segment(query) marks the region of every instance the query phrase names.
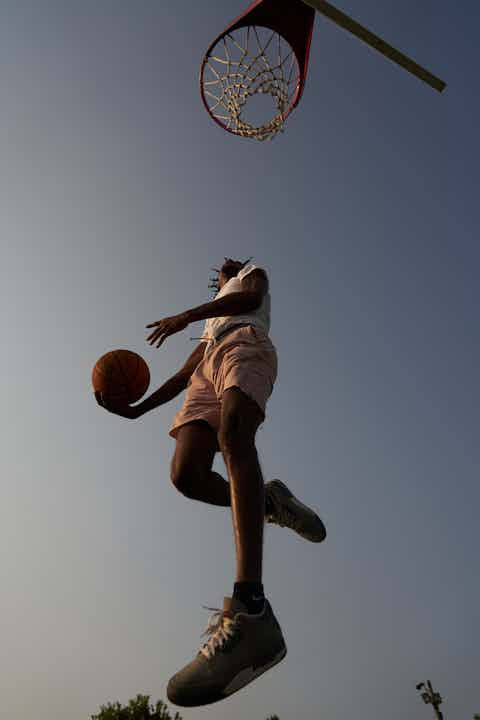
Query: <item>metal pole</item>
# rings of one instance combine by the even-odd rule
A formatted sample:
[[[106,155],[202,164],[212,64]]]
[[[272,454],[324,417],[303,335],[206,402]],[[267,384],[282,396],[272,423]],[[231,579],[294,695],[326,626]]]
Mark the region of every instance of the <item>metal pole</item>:
[[[302,0],[307,4],[313,7],[341,27],[353,34],[379,52],[401,66],[409,72],[425,82],[438,91],[442,92],[446,86],[445,82],[389,44],[353,19],[325,0]]]

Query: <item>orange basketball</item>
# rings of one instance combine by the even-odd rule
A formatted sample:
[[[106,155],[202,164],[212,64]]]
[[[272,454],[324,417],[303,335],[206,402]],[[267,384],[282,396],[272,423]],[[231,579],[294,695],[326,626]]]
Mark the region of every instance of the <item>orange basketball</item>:
[[[104,354],[96,363],[92,371],[92,383],[95,391],[99,391],[106,397],[130,403],[138,401],[144,394],[149,386],[150,376],[148,365],[142,357],[134,352],[122,349],[117,349]]]

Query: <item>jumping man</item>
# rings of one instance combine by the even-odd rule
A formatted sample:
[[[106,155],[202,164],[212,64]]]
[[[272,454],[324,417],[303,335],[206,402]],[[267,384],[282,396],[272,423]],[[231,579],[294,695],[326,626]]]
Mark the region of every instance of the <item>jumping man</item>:
[[[270,321],[270,299],[268,278],[265,270],[252,264],[226,258],[213,285],[218,291],[213,301],[145,326],[154,329],[146,341],[159,347],[167,337],[186,328],[191,322],[206,320],[202,340],[179,371],[148,398],[136,406],[119,405],[96,393],[96,399],[105,409],[128,418],[135,418],[187,391],[183,406],[175,416],[169,433],[177,442],[171,465],[171,479],[176,488],[188,498],[232,509],[236,554],[236,577],[232,597],[224,599],[224,608],[213,615],[206,630],[209,637],[192,661],[172,677],[166,692],[171,702],[184,707],[205,705],[229,696],[281,661],[286,654],[286,647],[280,626],[264,593],[262,582],[263,530],[265,521],[288,527],[311,542],[320,542],[326,538],[325,527],[317,514],[297,500],[281,480],[264,483],[255,445],[256,431],[265,418],[265,409],[277,376],[277,354],[269,337]],[[217,451],[223,454],[229,482],[211,469]]]

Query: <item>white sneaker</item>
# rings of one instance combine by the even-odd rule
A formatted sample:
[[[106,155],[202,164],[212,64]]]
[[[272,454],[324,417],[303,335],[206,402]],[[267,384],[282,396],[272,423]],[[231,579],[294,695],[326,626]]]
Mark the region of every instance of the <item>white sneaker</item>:
[[[206,633],[209,638],[192,661],[173,676],[168,683],[167,696],[171,703],[184,707],[193,707],[205,705],[224,699],[247,685],[278,663],[285,657],[287,650],[280,626],[273,613],[270,603],[266,599],[263,611],[257,615],[248,614],[245,605],[233,598],[225,598],[223,610],[216,611],[210,620]]]
[[[314,511],[299,501],[282,481],[275,479],[265,484],[265,496],[269,499],[272,510],[265,518],[266,522],[275,524],[292,529],[304,538],[312,542],[319,543],[326,539],[326,529],[322,521]]]

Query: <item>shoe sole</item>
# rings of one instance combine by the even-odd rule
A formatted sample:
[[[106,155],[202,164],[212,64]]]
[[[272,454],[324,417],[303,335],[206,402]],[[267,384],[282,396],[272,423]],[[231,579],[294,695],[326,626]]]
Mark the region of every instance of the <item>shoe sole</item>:
[[[198,707],[212,704],[223,700],[237,692],[249,684],[283,660],[287,653],[287,649],[286,646],[270,661],[264,665],[256,668],[250,667],[246,668],[236,675],[224,689],[212,689],[209,694],[204,692],[201,688],[197,688],[198,693],[193,693],[187,698],[182,698],[180,693],[175,692],[176,689],[170,685],[167,689],[167,698],[174,704],[181,707]]]
[[[223,697],[228,697],[241,689],[272,668],[283,660],[287,653],[286,646],[268,663],[255,669],[251,667],[243,669],[227,686],[223,692]]]

